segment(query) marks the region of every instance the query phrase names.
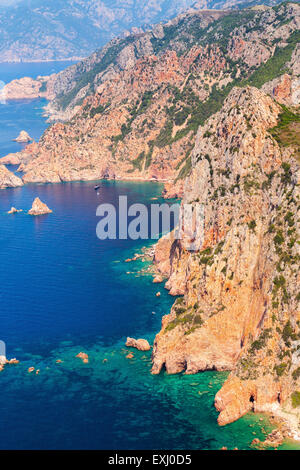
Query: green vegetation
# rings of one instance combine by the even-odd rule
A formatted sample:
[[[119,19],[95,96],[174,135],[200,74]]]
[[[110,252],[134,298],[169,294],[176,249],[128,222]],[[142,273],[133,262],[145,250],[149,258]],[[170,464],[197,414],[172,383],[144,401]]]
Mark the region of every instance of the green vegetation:
[[[90,113],[90,117],[92,118],[96,115],[98,114],[102,114],[110,105],[110,103],[105,104],[107,105],[100,105],[96,107],[92,108],[91,107]]]
[[[284,373],[286,370],[288,366],[288,364],[284,362],[280,364],[274,366],[274,370],[278,377],[281,377]]]
[[[287,106],[282,105],[282,112],[279,116],[279,120],[277,126],[269,130],[274,139],[281,145],[285,147],[294,146],[298,160],[300,159],[300,113],[294,113],[286,107]]]
[[[285,325],[282,332],[282,336],[283,340],[288,348],[290,345],[290,340],[296,340],[297,338],[291,325],[290,321],[288,321]]]
[[[190,173],[192,166],[191,159],[190,155],[186,160],[185,163],[182,167],[175,181],[176,182],[181,179],[183,179]]]
[[[300,392],[298,391],[294,391],[296,392],[293,392],[291,396],[292,402],[293,409],[294,408],[299,407],[300,405]]]
[[[283,48],[276,47],[274,54],[268,61],[257,69],[251,76],[247,81],[247,83],[243,83],[242,86],[247,84],[259,88],[265,83],[274,79],[281,75],[285,72],[284,65],[291,60],[292,54],[297,44],[300,40],[300,31],[296,31],[287,39],[288,45]]]
[[[300,377],[300,367],[299,367],[293,371],[292,376],[295,381]]]
[[[267,341],[271,336],[271,329],[269,328],[270,329],[265,329],[261,334],[258,339],[254,341],[249,349],[249,354],[251,355],[255,354],[256,351],[260,350],[266,346]]]
[[[142,169],[142,168],[145,156],[145,152],[144,151],[140,153],[137,158],[131,161],[132,165],[133,165],[134,169],[138,169],[140,172]]]
[[[253,218],[249,223],[248,221],[248,226],[251,231],[254,232],[255,232],[256,224],[256,222]]]

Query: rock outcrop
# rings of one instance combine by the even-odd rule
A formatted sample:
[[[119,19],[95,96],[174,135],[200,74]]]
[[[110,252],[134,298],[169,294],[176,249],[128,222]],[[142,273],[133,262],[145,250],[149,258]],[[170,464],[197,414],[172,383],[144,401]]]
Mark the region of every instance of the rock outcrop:
[[[220,413],[218,421],[221,426],[235,420],[250,410],[263,411],[267,404],[283,403],[292,392],[300,388],[300,360],[298,344],[300,340],[299,286],[299,248],[297,241],[299,218],[299,192],[298,188],[299,168],[293,147],[285,147],[279,139],[274,139],[276,129],[286,125],[286,113],[297,122],[298,116],[280,106],[270,97],[253,87],[233,89],[220,111],[210,118],[203,127],[199,128],[192,156],[192,171],[185,184],[183,204],[202,205],[204,213],[203,225],[195,228],[185,224],[181,240],[163,239],[157,244],[155,258],[159,270],[170,277],[166,285],[172,293],[182,293],[184,297],[177,299],[169,315],[163,316],[161,332],[156,336],[153,348],[153,373],[157,375],[164,366],[168,373],[194,373],[204,370],[227,370],[232,371],[221,390],[216,394],[215,405]]]
[[[12,153],[9,154],[4,157],[0,158],[0,164],[7,165],[20,165],[21,161],[19,156],[19,152],[14,154]]]
[[[151,349],[150,345],[148,341],[144,339],[136,339],[128,337],[126,342],[126,346],[135,348],[141,351],[147,351]]]
[[[16,187],[22,186],[23,184],[22,180],[13,173],[8,170],[4,165],[0,164],[0,189],[2,189]]]
[[[80,358],[81,359],[83,363],[89,363],[89,357],[87,353],[81,352],[77,354],[76,357],[76,358]]]
[[[19,134],[17,138],[16,138],[13,140],[19,143],[27,143],[31,141],[32,141],[32,139],[26,131],[22,130]]]
[[[8,100],[30,100],[39,98],[52,99],[55,97],[47,87],[47,82],[49,79],[49,77],[38,77],[37,79],[33,79],[29,77],[24,77],[19,79],[16,79],[7,84],[2,88],[1,93],[2,99]]]
[[[10,214],[14,214],[17,213],[22,212],[22,209],[16,209],[15,207],[11,207],[11,209],[6,213]]]
[[[52,213],[52,210],[48,208],[49,207],[45,204],[37,197],[33,202],[32,207],[28,212],[29,215],[37,216],[40,215],[48,214]]]
[[[5,356],[1,355],[0,358],[0,372],[4,370],[5,365],[16,364],[17,364],[20,362],[15,358],[8,360]]]

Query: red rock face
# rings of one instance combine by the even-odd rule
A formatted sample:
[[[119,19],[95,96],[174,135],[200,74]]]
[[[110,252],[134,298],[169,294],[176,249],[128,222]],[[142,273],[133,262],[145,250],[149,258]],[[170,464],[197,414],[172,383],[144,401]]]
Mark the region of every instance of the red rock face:
[[[273,93],[274,97],[278,102],[283,103],[290,99],[291,95],[291,77],[286,74],[282,76],[280,83],[276,86],[274,88]]]
[[[159,271],[170,276],[166,285],[172,295],[181,294],[183,298],[175,302],[170,314],[163,318],[161,330],[156,337],[153,348],[153,373],[157,375],[164,366],[168,373],[196,373],[203,370],[228,370],[232,372],[215,399],[216,408],[220,411],[219,424],[224,425],[237,419],[250,410],[263,411],[267,405],[282,403],[300,386],[297,370],[299,363],[297,350],[300,314],[297,293],[298,274],[295,263],[298,258],[295,242],[297,213],[296,202],[300,195],[296,184],[299,174],[299,167],[292,149],[282,149],[267,131],[276,125],[282,108],[268,96],[254,88],[234,88],[226,100],[222,109],[199,128],[192,156],[192,170],[184,187],[183,203],[204,205],[204,225],[195,238],[200,244],[191,250],[189,226],[184,226],[183,238],[177,242],[163,238],[156,246],[155,262]]]
[[[271,9],[258,10],[255,14],[256,28],[246,15],[241,25],[239,15],[231,21],[237,26],[230,33],[222,22],[228,13],[212,11],[187,13],[173,20],[166,25],[157,25],[152,31],[129,36],[128,40],[115,40],[85,60],[61,73],[26,84],[34,97],[46,87],[47,96],[56,96],[55,100],[48,107],[48,111],[59,120],[71,119],[64,124],[56,123],[46,131],[37,147],[29,146],[26,150],[26,155],[32,155],[31,162],[27,158],[21,159],[24,182],[52,182],[106,178],[154,180],[167,183],[164,192],[165,197],[182,196],[183,181],[190,171],[191,165],[190,154],[194,144],[198,124],[221,105],[224,87],[241,76],[246,77],[270,58],[273,52],[269,37],[286,40],[295,28],[299,17],[299,8],[294,4],[290,9],[283,7],[276,12]],[[277,15],[295,19],[288,28],[280,25],[276,19]],[[232,122],[230,127],[220,130],[225,137],[231,133],[234,126]],[[292,69],[297,70],[297,57],[293,57]],[[277,93],[278,97],[285,93],[283,85]],[[216,237],[218,228],[211,231],[210,236]],[[22,93],[27,93],[23,81],[23,88]],[[297,90],[291,93],[296,96]]]
[[[43,136],[38,147],[28,146],[25,151],[33,154],[35,158],[27,164],[22,165],[25,182],[53,182],[104,178],[156,180],[160,181],[173,181],[183,168],[194,141],[194,131],[185,131],[178,139],[176,134],[185,130],[190,112],[177,124],[172,123],[168,110],[172,105],[172,113],[180,112],[181,104],[176,102],[174,96],[178,89],[184,89],[189,72],[200,74],[213,67],[216,76],[222,74],[226,66],[226,62],[219,49],[194,48],[185,55],[179,58],[175,51],[168,51],[160,57],[150,56],[137,61],[134,68],[126,70],[106,81],[97,89],[97,93],[84,101],[79,111],[70,123],[57,123],[50,127]],[[205,81],[191,83],[190,92],[200,101],[208,96]],[[165,191],[165,196],[178,196],[182,194],[183,179],[181,177],[171,191],[170,184]]]

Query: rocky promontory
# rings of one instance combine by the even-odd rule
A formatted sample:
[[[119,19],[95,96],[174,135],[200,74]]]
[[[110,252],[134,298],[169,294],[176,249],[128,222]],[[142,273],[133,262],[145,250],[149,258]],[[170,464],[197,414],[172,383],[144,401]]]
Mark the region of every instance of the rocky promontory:
[[[4,86],[1,91],[1,95],[3,99],[8,100],[26,100],[39,98],[52,99],[54,96],[52,92],[48,89],[47,84],[49,77],[38,77],[38,79],[33,79],[29,77],[24,77],[22,78],[13,80]]]
[[[23,186],[23,181],[13,173],[8,170],[4,165],[0,164],[0,189],[10,188],[15,187]]]
[[[37,216],[40,215],[48,214],[52,213],[52,210],[48,208],[49,207],[45,204],[37,197],[34,201],[32,205],[32,207],[28,212],[29,215]]]

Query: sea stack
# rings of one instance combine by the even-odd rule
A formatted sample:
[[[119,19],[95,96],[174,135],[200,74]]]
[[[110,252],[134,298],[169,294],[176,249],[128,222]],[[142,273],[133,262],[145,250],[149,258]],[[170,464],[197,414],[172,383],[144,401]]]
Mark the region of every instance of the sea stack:
[[[41,215],[48,214],[52,213],[52,210],[48,208],[49,207],[45,204],[37,197],[34,201],[32,205],[32,207],[28,212],[28,214],[35,216]]]
[[[26,131],[22,130],[19,134],[17,138],[13,140],[19,143],[27,143],[33,140]]]

